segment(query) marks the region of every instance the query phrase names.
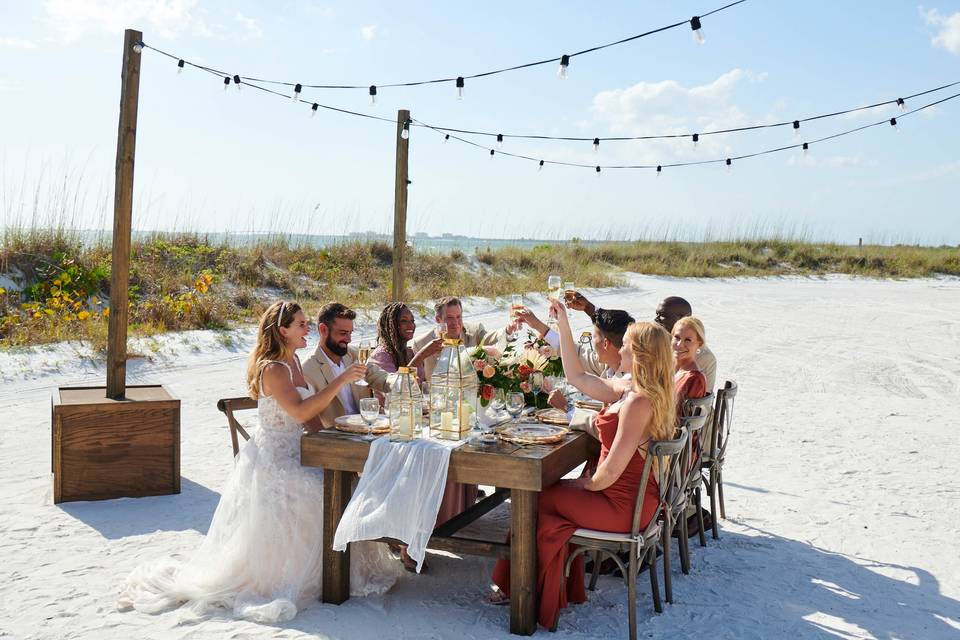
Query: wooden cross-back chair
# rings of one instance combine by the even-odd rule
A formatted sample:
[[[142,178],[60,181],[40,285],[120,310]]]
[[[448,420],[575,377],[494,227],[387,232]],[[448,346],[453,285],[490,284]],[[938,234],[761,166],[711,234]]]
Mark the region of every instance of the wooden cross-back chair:
[[[698,535],[700,546],[705,548],[706,542],[702,502],[702,488],[704,481],[701,471],[704,451],[709,449],[712,435],[714,393],[709,393],[700,398],[686,400],[683,406],[683,416],[703,416],[706,420],[703,427],[699,432],[699,436],[690,443],[690,470],[691,475],[687,489],[688,493],[688,503],[693,504],[698,520]]]
[[[718,522],[720,517],[725,519],[725,506],[723,494],[722,474],[733,416],[734,403],[738,390],[738,383],[727,380],[724,387],[717,392],[713,418],[711,441],[709,449],[705,448],[701,460],[701,469],[707,472],[707,489],[710,494],[713,525],[713,539],[719,539],[719,529]],[[719,500],[719,518],[717,506]]]
[[[228,422],[234,458],[239,454],[239,447],[238,432],[245,440],[249,440],[250,436],[243,426],[238,422],[234,415],[234,411],[248,410],[257,408],[257,401],[248,397],[223,398],[217,401],[217,408],[226,415]]]
[[[582,528],[576,530],[569,543],[578,547],[570,554],[565,564],[565,575],[569,577],[570,567],[578,555],[589,553],[593,554],[594,566],[589,588],[594,590],[599,572],[601,556],[609,557],[618,567],[627,581],[628,591],[628,613],[630,640],[636,640],[636,583],[637,575],[644,562],[648,563],[654,607],[656,612],[662,612],[656,565],[656,547],[662,532],[661,519],[665,520],[665,527],[671,528],[670,510],[666,509],[671,477],[675,472],[686,443],[686,434],[682,433],[678,439],[649,442],[640,484],[635,504],[631,532],[608,532]],[[659,501],[654,515],[642,530],[641,520],[647,485],[652,479],[658,483]],[[627,553],[628,561],[626,566],[617,553]],[[653,460],[657,460],[657,467],[654,471]]]

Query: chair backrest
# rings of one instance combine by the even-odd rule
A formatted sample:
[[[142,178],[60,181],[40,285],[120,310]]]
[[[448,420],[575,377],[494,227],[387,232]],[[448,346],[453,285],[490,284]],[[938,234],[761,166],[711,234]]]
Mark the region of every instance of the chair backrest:
[[[649,523],[647,529],[654,527],[665,507],[671,490],[671,480],[674,476],[686,444],[687,434],[683,431],[678,437],[672,440],[649,441],[638,494],[636,498],[631,532],[633,536],[639,535],[643,506],[647,488],[651,475],[656,475],[655,480],[658,484],[659,498],[655,513]]]
[[[238,432],[245,440],[249,440],[250,436],[244,428],[236,419],[233,414],[234,411],[253,409],[257,409],[257,401],[249,397],[241,397],[221,399],[217,401],[217,408],[226,415],[230,431],[231,442],[234,456],[238,455],[239,449]]]
[[[712,412],[715,398],[713,393],[711,392],[700,398],[692,398],[685,400],[682,409],[682,416],[694,416],[701,415],[709,417]]]
[[[723,388],[718,391],[714,415],[713,432],[712,437],[713,441],[712,445],[713,457],[722,464],[724,459],[733,417],[734,402],[738,391],[737,382],[727,380]]]

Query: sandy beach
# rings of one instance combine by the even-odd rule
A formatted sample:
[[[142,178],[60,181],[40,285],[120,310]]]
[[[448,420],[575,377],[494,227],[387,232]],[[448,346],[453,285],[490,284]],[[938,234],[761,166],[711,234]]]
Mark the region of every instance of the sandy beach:
[[[960,422],[952,410],[960,404],[960,278],[878,282],[843,277],[690,280],[633,276],[627,288],[586,293],[598,306],[627,309],[639,319],[651,319],[656,302],[666,294],[686,297],[707,327],[707,340],[718,359],[718,380],[735,379],[740,386],[725,478],[728,520],[722,522],[721,540],[692,546],[692,572],[686,577],[674,563],[674,604],[654,615],[645,578],[640,581],[638,631],[641,637],[711,638],[960,638],[960,486],[957,461]],[[129,383],[164,383],[182,402],[182,494],[173,496],[53,505],[50,470],[50,395],[59,385],[103,383],[103,369],[81,345],[63,344],[0,353],[0,638],[508,638],[508,608],[483,605],[493,561],[431,552],[429,575],[405,574],[390,593],[334,606],[317,603],[288,623],[271,627],[221,617],[185,624],[176,611],[155,615],[115,611],[114,600],[126,575],[141,561],[165,555],[188,555],[205,532],[233,461],[226,422],[215,406],[216,398],[241,395],[252,331],[190,332],[131,342],[131,350],[146,355],[128,364]],[[626,589],[620,578],[602,577],[589,602],[562,612],[556,638],[618,638],[627,636]],[[507,319],[505,303],[478,299],[467,303],[464,317],[497,328]],[[354,340],[374,335],[373,320],[364,318]],[[482,526],[494,531],[506,521],[501,509]],[[577,313],[574,328],[587,325],[586,317]],[[544,313],[542,297],[532,307]]]

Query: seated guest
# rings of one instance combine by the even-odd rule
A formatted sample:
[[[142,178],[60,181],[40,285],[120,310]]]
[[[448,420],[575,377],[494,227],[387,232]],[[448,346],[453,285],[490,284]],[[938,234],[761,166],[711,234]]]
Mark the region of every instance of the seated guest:
[[[350,346],[356,313],[339,302],[330,302],[321,309],[317,319],[320,342],[314,353],[303,365],[304,376],[319,392],[345,371],[355,364],[357,359],[357,349]],[[359,413],[359,399],[372,396],[374,390],[383,393],[388,392],[391,380],[389,373],[374,364],[367,363],[365,378],[369,386],[352,384],[343,386],[328,406],[314,420],[319,422],[319,428],[333,428],[336,417]]]
[[[414,369],[420,382],[426,380],[423,364],[426,359],[439,353],[442,348],[442,340],[435,337],[421,345],[416,352],[408,346],[408,342],[412,339],[416,328],[414,316],[411,310],[402,302],[393,302],[384,307],[378,320],[378,345],[370,355],[367,364],[376,366],[389,373],[394,373],[401,367],[408,367]],[[385,393],[377,391],[382,406]]]
[[[672,332],[673,326],[680,318],[693,315],[690,303],[681,297],[671,296],[661,300],[656,309],[654,321],[664,327],[668,332]],[[708,392],[715,388],[717,363],[716,358],[711,350],[704,345],[695,356],[698,367],[705,375]],[[597,310],[593,304],[577,291],[569,308],[583,311],[592,317]]]
[[[561,353],[567,380],[582,391],[609,404],[596,420],[601,442],[601,457],[595,473],[573,480],[562,480],[541,493],[538,505],[537,535],[539,624],[555,629],[560,610],[570,602],[578,603],[586,600],[582,556],[573,562],[569,578],[563,579],[570,537],[580,527],[613,532],[630,532],[649,440],[670,439],[676,422],[670,335],[654,323],[633,323],[627,331],[620,356],[631,364],[632,380],[600,378],[583,370],[562,304],[553,301],[552,307],[558,314]],[[510,561],[499,560],[492,577],[499,590],[488,597],[492,603],[508,599],[510,592]],[[646,526],[656,510],[660,498],[656,481],[650,481],[642,500],[640,527]]]
[[[695,356],[705,345],[705,330],[701,320],[692,316],[685,316],[676,321],[673,327],[672,336],[672,344],[676,371],[675,376],[675,388],[678,416],[682,414],[683,405],[687,399],[701,398],[708,393],[706,378],[700,370]]]
[[[463,323],[462,304],[457,297],[446,297],[438,300],[435,306],[435,321],[439,324],[446,325],[446,337],[452,339],[461,339],[466,348],[474,348],[481,345],[488,346],[496,345],[505,341],[506,335],[506,328],[489,333],[481,323]],[[414,339],[411,345],[413,350],[417,351],[439,337],[435,331],[430,331]],[[425,379],[429,380],[437,363],[439,352],[425,358],[423,364]]]
[[[442,339],[435,336],[424,342],[415,353],[407,344],[412,337],[416,327],[413,313],[404,303],[394,302],[385,307],[378,321],[378,346],[371,355],[368,361],[368,366],[372,364],[386,371],[394,372],[401,366],[415,368],[421,382],[428,379],[424,374],[424,361],[435,356],[442,350]],[[448,482],[438,513],[436,525],[440,525],[475,504],[477,496],[477,486],[452,482]],[[405,567],[416,564],[404,552],[403,559]]]

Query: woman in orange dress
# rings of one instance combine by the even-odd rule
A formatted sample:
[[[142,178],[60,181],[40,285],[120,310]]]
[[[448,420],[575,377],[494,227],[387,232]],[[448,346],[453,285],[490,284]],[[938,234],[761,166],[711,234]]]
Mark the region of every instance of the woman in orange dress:
[[[641,478],[647,442],[672,437],[675,417],[673,367],[669,333],[654,323],[635,323],[628,328],[621,351],[622,369],[632,371],[632,378],[603,379],[583,371],[563,305],[555,300],[551,309],[558,317],[562,359],[567,380],[580,390],[608,405],[598,416],[595,423],[601,443],[599,463],[593,475],[562,481],[542,492],[539,499],[537,532],[539,623],[548,628],[555,628],[560,611],[570,603],[586,602],[582,556],[573,563],[570,577],[565,581],[563,576],[570,538],[581,527],[616,532],[631,530],[634,505]],[[491,602],[506,601],[510,592],[510,561],[499,560],[494,570],[493,580],[500,592],[490,595]],[[642,505],[641,528],[653,517],[658,501],[658,488],[651,476]]]
[[[672,344],[675,366],[675,381],[676,415],[681,416],[685,400],[701,398],[708,393],[705,375],[699,370],[696,360],[696,354],[705,344],[705,329],[702,321],[692,315],[677,320],[672,331]],[[704,448],[708,449],[712,435],[708,429],[709,425],[705,425],[700,435],[704,443]],[[695,452],[699,447],[696,438],[693,443]],[[699,456],[695,456],[692,462],[697,463]],[[692,507],[689,511],[694,512]]]

